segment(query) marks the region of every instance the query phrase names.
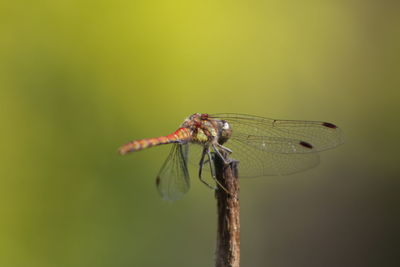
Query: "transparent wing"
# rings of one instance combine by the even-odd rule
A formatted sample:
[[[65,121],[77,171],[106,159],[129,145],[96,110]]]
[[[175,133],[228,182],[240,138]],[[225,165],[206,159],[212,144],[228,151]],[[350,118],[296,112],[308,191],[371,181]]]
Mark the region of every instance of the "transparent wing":
[[[245,135],[239,132],[232,136],[232,139],[237,140],[242,143],[244,143],[253,148],[256,149],[262,150],[266,152],[275,153],[282,153],[286,154],[295,153],[310,153],[317,152],[313,145],[308,142],[302,140],[292,139],[281,137],[261,136],[249,135]]]
[[[290,154],[286,153],[274,153],[264,150],[257,149],[245,142],[243,142],[237,139],[231,139],[224,145],[232,150],[231,158],[235,159],[239,161],[239,177],[244,178],[249,178],[262,176],[281,175],[287,175],[306,170],[316,166],[319,162],[319,157],[318,153],[294,153]]]
[[[194,166],[198,168],[199,168],[199,165],[203,151],[204,147],[201,145],[193,143],[188,143],[188,158],[189,166]],[[205,164],[203,167],[204,172],[205,171],[209,171],[209,164]],[[208,160],[207,158],[206,161]]]
[[[190,187],[190,180],[187,163],[188,151],[188,144],[181,144],[175,143],[172,147],[170,152],[166,160],[161,168],[157,177],[156,182],[157,188],[162,197],[167,200],[175,200],[179,199],[186,193],[187,193]]]
[[[327,122],[311,121],[279,120],[270,119],[256,116],[239,114],[228,113],[226,114],[218,114],[210,115],[210,117],[226,120],[232,129],[232,139],[237,139],[243,143],[247,143],[249,146],[256,147],[261,150],[273,153],[310,153],[326,150],[335,147],[343,142],[343,135],[341,131],[336,125]]]
[[[188,143],[188,159],[187,157],[190,166],[194,166],[199,167],[199,165],[203,149],[203,146],[193,143]]]

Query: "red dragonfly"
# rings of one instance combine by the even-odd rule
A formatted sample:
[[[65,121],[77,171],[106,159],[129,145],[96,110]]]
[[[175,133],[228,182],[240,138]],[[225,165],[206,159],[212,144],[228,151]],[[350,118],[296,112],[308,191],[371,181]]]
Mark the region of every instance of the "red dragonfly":
[[[209,164],[212,176],[217,182],[213,165],[213,156],[215,155],[222,158],[227,163],[231,160],[222,155],[231,154],[234,159],[240,161],[240,178],[276,175],[285,175],[294,173],[314,167],[320,162],[318,152],[336,147],[343,142],[343,136],[341,131],[336,125],[326,122],[312,121],[278,120],[249,115],[237,114],[206,114],[197,113],[188,117],[175,132],[166,136],[131,141],[119,148],[119,153],[123,155],[128,153],[163,144],[173,144],[172,148],[157,177],[156,184],[159,192],[164,199],[175,200],[183,196],[190,189],[190,181],[188,168],[189,150],[191,157],[196,148],[201,148],[199,164],[199,178],[202,182],[211,187],[203,178],[202,171],[205,165]]]

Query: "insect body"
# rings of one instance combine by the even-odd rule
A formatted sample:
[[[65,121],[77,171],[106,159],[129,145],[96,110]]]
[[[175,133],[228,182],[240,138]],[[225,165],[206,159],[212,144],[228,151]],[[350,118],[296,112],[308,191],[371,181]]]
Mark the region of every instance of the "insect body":
[[[175,132],[165,136],[132,141],[119,148],[119,153],[124,154],[163,144],[173,144],[170,154],[161,169],[156,181],[158,190],[165,199],[178,199],[189,190],[190,185],[188,167],[188,158],[189,152],[193,146],[202,146],[202,151],[200,157],[199,177],[202,182],[211,187],[202,179],[202,171],[205,164],[209,163],[213,178],[215,178],[213,159],[214,155],[222,158],[224,162],[228,163],[230,159],[222,155],[231,154],[233,158],[240,161],[240,173],[242,178],[272,175],[285,175],[308,169],[317,165],[319,161],[319,156],[317,152],[332,148],[343,142],[343,137],[339,128],[332,123],[313,121],[276,120],[255,116],[239,114],[217,114],[213,115],[201,113],[195,113],[187,118]]]

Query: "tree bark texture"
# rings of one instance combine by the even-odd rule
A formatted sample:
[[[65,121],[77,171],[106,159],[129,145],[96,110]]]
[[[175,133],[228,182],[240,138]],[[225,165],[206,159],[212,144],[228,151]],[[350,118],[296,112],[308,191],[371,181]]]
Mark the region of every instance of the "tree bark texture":
[[[216,176],[220,184],[215,194],[217,201],[218,222],[217,231],[216,263],[216,267],[240,267],[240,225],[239,184],[237,167],[238,163],[236,160],[226,165],[218,156],[215,159]],[[220,188],[222,184],[224,188]]]

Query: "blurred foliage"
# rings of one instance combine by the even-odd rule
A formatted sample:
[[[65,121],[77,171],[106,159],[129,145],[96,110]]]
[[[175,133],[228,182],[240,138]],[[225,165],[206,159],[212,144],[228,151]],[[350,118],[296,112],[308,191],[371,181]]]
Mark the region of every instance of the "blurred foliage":
[[[237,112],[276,118],[332,121],[342,127],[346,134],[346,145],[322,155],[323,163],[315,170],[291,176],[242,181],[242,266],[395,266],[396,245],[393,237],[398,229],[398,191],[399,111],[400,25],[398,1],[173,1],[47,1],[1,0],[0,6],[0,136],[2,151],[0,155],[0,267],[97,266],[212,266],[214,257],[215,205],[212,192],[193,177],[192,189],[184,199],[171,204],[162,201],[156,193],[154,178],[168,152],[168,147],[155,148],[125,157],[116,155],[117,147],[129,140],[166,134],[176,129],[185,117],[195,112]]]

